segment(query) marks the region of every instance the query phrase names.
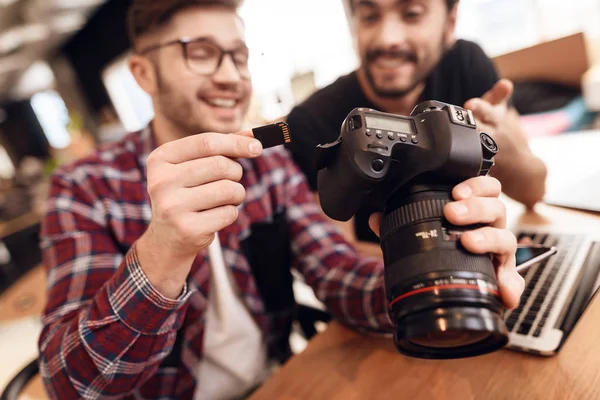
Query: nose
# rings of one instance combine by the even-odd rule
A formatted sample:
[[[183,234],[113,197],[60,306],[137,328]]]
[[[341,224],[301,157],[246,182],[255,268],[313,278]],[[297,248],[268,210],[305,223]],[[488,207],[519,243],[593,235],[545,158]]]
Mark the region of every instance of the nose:
[[[382,18],[375,38],[377,47],[386,48],[403,47],[406,37],[406,28],[400,18],[395,15],[387,15]]]
[[[229,54],[225,54],[221,63],[217,70],[213,76],[213,80],[218,83],[227,84],[237,83],[241,81],[241,77],[237,67],[234,62],[232,56]]]

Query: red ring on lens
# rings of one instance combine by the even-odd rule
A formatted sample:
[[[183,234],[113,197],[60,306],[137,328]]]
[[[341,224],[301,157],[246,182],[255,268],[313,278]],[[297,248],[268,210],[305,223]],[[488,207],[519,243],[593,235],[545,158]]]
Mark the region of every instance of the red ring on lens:
[[[396,303],[410,296],[422,293],[429,292],[436,290],[461,289],[465,289],[481,291],[485,291],[497,296],[500,294],[495,290],[488,288],[481,287],[477,285],[467,284],[447,284],[443,285],[433,286],[416,289],[398,296],[394,300],[390,302],[389,307],[391,307]]]

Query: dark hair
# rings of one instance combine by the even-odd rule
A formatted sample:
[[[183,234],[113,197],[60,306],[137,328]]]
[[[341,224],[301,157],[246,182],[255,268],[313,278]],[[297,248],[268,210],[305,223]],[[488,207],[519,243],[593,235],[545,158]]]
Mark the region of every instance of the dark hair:
[[[459,0],[446,0],[447,6],[450,11],[456,4],[457,4]]]
[[[448,10],[451,10],[459,1],[460,0],[446,0]],[[350,7],[351,10],[354,11],[354,0],[348,0]]]
[[[236,11],[242,0],[133,0],[129,9],[127,22],[130,41],[134,47],[138,38],[144,34],[161,27],[168,23],[175,14],[183,10],[196,6],[218,6]]]

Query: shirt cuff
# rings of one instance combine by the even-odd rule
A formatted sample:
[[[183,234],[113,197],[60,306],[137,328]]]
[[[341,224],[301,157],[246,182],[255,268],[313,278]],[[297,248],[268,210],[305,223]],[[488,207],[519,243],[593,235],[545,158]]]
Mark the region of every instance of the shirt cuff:
[[[179,330],[183,324],[188,304],[188,300],[193,292],[188,290],[186,284],[178,299],[173,300],[165,297],[154,288],[141,268],[134,244],[127,254],[118,271],[106,287],[108,300],[113,311],[123,323],[136,332],[147,335],[157,335]]]

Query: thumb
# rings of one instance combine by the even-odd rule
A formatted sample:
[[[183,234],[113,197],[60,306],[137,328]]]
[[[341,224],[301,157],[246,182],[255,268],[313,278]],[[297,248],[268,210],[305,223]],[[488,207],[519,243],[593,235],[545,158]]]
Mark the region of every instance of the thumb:
[[[490,103],[490,104],[495,105],[505,102],[507,102],[512,95],[514,89],[514,85],[510,80],[506,79],[501,79],[487,92],[486,92],[482,98]]]
[[[244,136],[251,138],[254,138],[254,134],[253,134],[252,130],[245,130],[233,133],[233,134],[237,135]]]
[[[473,111],[473,112],[477,112],[480,107],[482,100],[479,98],[473,98],[464,103],[464,107],[465,109]]]
[[[371,215],[368,222],[371,229],[377,236],[380,236],[380,227],[382,218],[382,214],[380,213],[376,213]]]

